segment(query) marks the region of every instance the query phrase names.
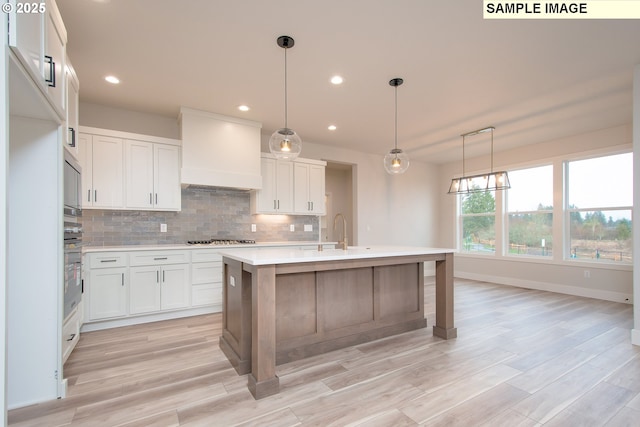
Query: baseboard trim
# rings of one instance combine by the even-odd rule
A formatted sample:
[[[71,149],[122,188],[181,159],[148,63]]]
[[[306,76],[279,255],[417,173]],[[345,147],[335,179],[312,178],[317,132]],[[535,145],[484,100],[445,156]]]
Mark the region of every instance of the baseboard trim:
[[[523,288],[546,291],[584,297],[610,301],[631,304],[633,303],[633,295],[603,290],[564,285],[553,283],[542,282],[505,277],[464,272],[457,272],[456,277],[466,279],[483,281],[505,285]]]
[[[85,323],[81,327],[81,333],[131,325],[174,319],[212,313],[221,312],[221,304],[206,306],[177,311],[162,312],[146,315],[136,316]]]

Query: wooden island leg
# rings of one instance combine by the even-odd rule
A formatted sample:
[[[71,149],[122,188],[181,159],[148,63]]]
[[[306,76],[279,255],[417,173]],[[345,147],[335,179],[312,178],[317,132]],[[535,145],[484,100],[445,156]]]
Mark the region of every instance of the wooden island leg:
[[[275,394],[279,392],[279,378],[275,375],[276,357],[275,284],[275,265],[265,265],[252,267],[252,325],[251,372],[248,377],[248,388],[256,400]]]
[[[457,328],[454,327],[454,300],[453,277],[453,253],[446,253],[444,260],[436,261],[436,300],[435,304],[436,308],[436,323],[433,327],[433,335],[439,337],[446,339],[457,338]]]

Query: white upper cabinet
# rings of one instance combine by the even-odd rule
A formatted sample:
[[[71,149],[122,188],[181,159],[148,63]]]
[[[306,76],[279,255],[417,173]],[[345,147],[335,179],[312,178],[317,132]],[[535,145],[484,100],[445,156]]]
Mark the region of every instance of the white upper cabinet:
[[[78,136],[80,162],[82,167],[82,208],[124,208],[123,190],[124,186],[123,139],[99,135],[92,135],[83,133]]]
[[[76,157],[79,157],[78,148],[78,142],[79,108],[79,81],[75,72],[67,56],[65,67],[66,102],[66,126],[65,139],[64,143],[66,148]]]
[[[78,156],[82,166],[83,208],[136,210],[179,211],[181,206],[180,163],[180,140],[81,126],[78,138]]]
[[[60,14],[55,1],[51,0],[40,2],[23,2],[15,0],[10,0],[11,10],[9,14],[9,44],[13,51],[30,75],[34,82],[38,85],[61,120],[66,120],[65,105],[65,69],[67,34]]]
[[[293,176],[294,166],[293,162],[285,160],[278,160],[274,158],[261,157],[262,183],[262,189],[252,193],[251,200],[251,209],[253,213],[269,213],[288,214],[293,213],[294,202],[293,195]]]
[[[181,204],[180,171],[180,155],[178,146],[162,144],[133,140],[125,140],[126,207],[134,209],[171,210],[180,210]]]
[[[279,214],[324,215],[325,211],[324,201],[325,197],[325,170],[326,162],[308,159],[284,160],[278,160],[266,153],[261,158],[262,182],[262,189],[253,191],[251,197],[251,213]]]
[[[320,215],[325,215],[325,162],[296,161],[294,168],[294,190],[295,212],[299,214]]]

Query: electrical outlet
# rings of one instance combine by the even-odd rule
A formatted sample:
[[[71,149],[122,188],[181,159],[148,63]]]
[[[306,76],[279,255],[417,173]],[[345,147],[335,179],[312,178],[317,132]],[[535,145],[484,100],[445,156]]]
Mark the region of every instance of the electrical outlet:
[[[257,231],[257,227],[256,224],[251,224],[251,232],[255,232]]]
[[[305,224],[304,227],[304,231],[307,232],[312,232],[313,230],[313,225],[311,224]]]
[[[293,232],[295,231],[295,226],[294,224],[290,224],[290,231]]]
[[[160,232],[165,232],[166,234],[167,230],[167,224],[160,224]]]

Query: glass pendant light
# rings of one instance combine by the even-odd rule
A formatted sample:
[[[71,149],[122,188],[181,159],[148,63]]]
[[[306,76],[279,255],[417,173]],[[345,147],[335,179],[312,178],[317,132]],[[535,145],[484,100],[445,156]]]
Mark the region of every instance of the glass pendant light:
[[[277,45],[284,49],[285,79],[285,123],[284,128],[279,129],[273,133],[269,141],[269,150],[276,158],[293,160],[301,153],[302,145],[301,139],[296,132],[288,127],[287,116],[287,50],[295,45],[294,39],[288,36],[280,36],[277,40]]]
[[[395,78],[389,81],[389,84],[395,88],[395,141],[394,148],[390,152],[385,155],[383,162],[387,173],[392,174],[402,174],[408,169],[410,164],[408,155],[401,150],[397,146],[397,87],[404,83],[402,78]]]

